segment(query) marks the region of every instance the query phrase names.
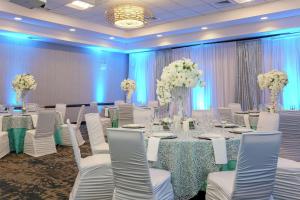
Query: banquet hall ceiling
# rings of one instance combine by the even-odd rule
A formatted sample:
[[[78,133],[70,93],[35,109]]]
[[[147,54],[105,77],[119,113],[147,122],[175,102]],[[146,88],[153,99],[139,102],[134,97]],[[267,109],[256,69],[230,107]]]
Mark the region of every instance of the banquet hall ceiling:
[[[234,0],[230,0],[226,1],[222,0],[88,0],[91,2],[95,2],[95,7],[82,11],[71,8],[64,6],[74,0],[48,0],[46,7],[51,12],[92,22],[108,26],[112,26],[105,20],[105,12],[109,7],[123,3],[128,2],[135,4],[144,6],[152,11],[156,19],[147,25],[152,26],[165,23],[184,19],[197,16],[201,16],[214,13],[235,9],[252,6],[258,4],[274,1],[279,1],[277,0],[258,0],[247,3],[241,4],[236,3]]]
[[[86,10],[78,10],[64,6],[74,0],[47,0],[46,8],[28,9],[12,3],[7,0],[0,0],[0,32],[8,32],[25,33],[39,39],[75,45],[82,45],[95,46],[110,50],[125,52],[162,48],[226,40],[272,34],[280,32],[300,32],[300,0],[254,0],[248,3],[240,4],[236,3],[237,0],[83,0],[89,2],[94,2],[95,6]],[[107,23],[105,19],[105,10],[114,5],[118,5],[124,2],[129,2],[147,7],[152,11],[156,19],[141,29],[125,30],[117,28],[112,25]],[[224,5],[217,4],[221,1],[229,1]],[[15,20],[16,17],[22,20]],[[267,17],[266,20],[261,17]]]

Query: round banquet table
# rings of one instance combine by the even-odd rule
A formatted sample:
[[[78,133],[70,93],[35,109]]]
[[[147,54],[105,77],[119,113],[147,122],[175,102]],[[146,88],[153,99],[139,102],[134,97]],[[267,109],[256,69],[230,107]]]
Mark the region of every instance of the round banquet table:
[[[27,130],[34,129],[32,118],[31,114],[35,114],[37,113],[33,113],[29,114],[17,114],[7,115],[7,114],[2,116],[2,131],[7,131],[8,133],[9,139],[10,151],[13,151],[17,153],[22,153],[24,149],[24,141],[26,133]],[[56,144],[61,144],[61,137],[60,135],[61,129],[60,125],[62,124],[59,113],[56,113],[56,130],[54,135]]]
[[[234,170],[240,142],[240,136],[235,135],[235,137],[227,140],[226,142],[227,148],[227,157],[229,161],[227,165],[219,165],[215,164],[213,147],[211,140],[199,139],[190,137],[186,139],[179,138],[173,139],[161,139],[160,142],[158,154],[158,161],[153,163],[151,167],[163,169],[170,171],[175,198],[177,200],[186,200],[192,198],[200,191],[206,191],[206,181],[209,173],[224,170]]]

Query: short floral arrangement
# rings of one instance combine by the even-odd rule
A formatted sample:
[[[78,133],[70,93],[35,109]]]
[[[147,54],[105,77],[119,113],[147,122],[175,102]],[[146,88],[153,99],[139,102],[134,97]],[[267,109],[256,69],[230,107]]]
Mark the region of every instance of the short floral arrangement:
[[[35,80],[33,75],[29,74],[20,74],[15,77],[15,78],[12,82],[13,89],[14,89],[17,95],[17,100],[19,101],[20,99],[25,97],[28,91],[35,90],[37,86],[37,82]]]
[[[161,120],[161,125],[162,125],[164,130],[169,130],[170,127],[169,127],[172,123],[172,119],[168,117],[164,118]]]
[[[277,98],[278,94],[288,83],[288,77],[286,73],[280,71],[274,70],[271,71],[264,74],[259,74],[258,77],[258,83],[261,90],[265,89],[269,89],[271,94],[271,104],[270,111],[272,112],[276,112],[277,104]]]
[[[183,59],[173,62],[164,68],[161,76],[161,80],[157,80],[157,89],[156,91],[160,104],[163,105],[167,104],[171,102],[172,96],[171,94],[173,89],[178,88],[192,88],[196,86],[196,85],[200,83],[200,86],[204,86],[204,82],[200,80],[203,73],[200,69],[199,71],[197,64],[196,64],[189,59],[183,58]]]
[[[136,88],[136,84],[134,80],[128,79],[126,79],[122,81],[121,84],[121,89],[126,92],[127,92],[127,99],[131,99],[131,97]]]

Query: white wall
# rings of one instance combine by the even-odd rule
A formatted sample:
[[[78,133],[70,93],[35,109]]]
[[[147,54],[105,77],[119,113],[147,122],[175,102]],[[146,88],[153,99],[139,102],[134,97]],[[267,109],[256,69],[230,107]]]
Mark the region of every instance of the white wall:
[[[35,102],[41,105],[53,105],[57,103],[75,104],[86,103],[93,101],[104,102],[112,102],[118,99],[123,99],[124,95],[120,88],[120,82],[127,76],[128,66],[128,54],[105,52],[95,48],[84,48],[54,44],[32,40],[26,38],[4,37],[0,37],[0,104],[16,105],[15,94],[11,86],[11,82],[14,78],[16,74],[25,73],[30,73],[34,75],[38,83],[37,89],[28,94],[27,102]]]

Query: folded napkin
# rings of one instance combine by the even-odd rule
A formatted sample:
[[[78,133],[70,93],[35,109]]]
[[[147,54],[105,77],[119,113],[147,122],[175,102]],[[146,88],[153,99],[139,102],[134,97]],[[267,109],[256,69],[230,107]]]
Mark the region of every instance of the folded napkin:
[[[214,151],[215,161],[216,164],[226,164],[227,162],[227,155],[226,142],[225,138],[212,138],[212,142]]]
[[[148,141],[147,154],[148,161],[151,161],[156,162],[158,158],[158,152],[160,140],[160,138],[152,137],[150,137]]]
[[[32,121],[33,123],[33,127],[36,128],[38,119],[38,115],[36,114],[31,114]]]

